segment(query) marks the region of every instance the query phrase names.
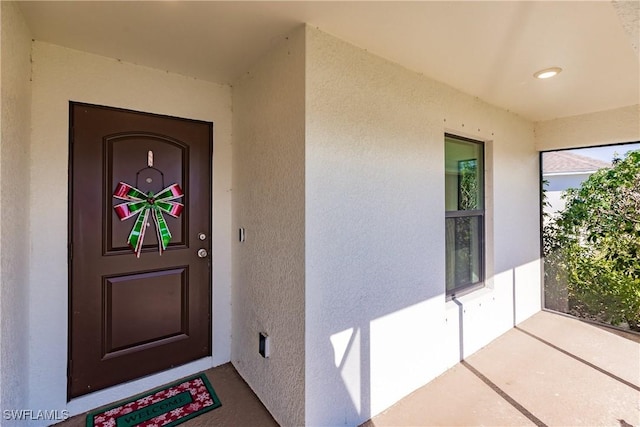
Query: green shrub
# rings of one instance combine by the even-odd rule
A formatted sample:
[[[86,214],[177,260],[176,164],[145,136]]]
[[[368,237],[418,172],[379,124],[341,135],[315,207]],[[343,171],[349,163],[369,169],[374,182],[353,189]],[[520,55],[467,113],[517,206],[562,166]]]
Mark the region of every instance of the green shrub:
[[[545,257],[545,285],[551,290],[546,293],[554,305],[553,298],[566,298],[569,313],[616,325],[627,324],[631,330],[640,331],[640,151],[631,151],[622,160],[615,160],[613,167],[599,170],[582,183],[580,188],[568,190],[565,196],[566,206],[556,218],[550,219],[544,227],[543,249]],[[557,295],[562,286],[566,287],[566,295]]]

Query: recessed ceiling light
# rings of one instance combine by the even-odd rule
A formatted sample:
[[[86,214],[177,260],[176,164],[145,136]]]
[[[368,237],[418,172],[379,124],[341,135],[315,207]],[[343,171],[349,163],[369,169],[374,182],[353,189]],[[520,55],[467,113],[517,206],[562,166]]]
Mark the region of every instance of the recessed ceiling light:
[[[544,69],[537,72],[532,75],[536,78],[541,79],[545,79],[553,77],[560,73],[562,69],[558,67],[552,67],[550,68]]]

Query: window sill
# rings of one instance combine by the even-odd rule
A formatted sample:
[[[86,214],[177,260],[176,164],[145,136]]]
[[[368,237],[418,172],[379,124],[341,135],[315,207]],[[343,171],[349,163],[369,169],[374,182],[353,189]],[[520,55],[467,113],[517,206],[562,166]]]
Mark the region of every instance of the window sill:
[[[487,287],[486,284],[481,287],[471,288],[460,294],[453,296],[451,295],[447,296],[446,303],[447,308],[452,307],[450,308],[457,307],[459,304],[455,302],[457,301],[463,305],[468,304],[482,300],[493,296],[494,292],[492,288]]]
[[[486,283],[481,282],[473,285],[470,285],[457,290],[455,294],[446,294],[446,300],[449,301],[455,299],[459,300],[463,297],[469,294],[474,293],[482,289],[486,289]]]

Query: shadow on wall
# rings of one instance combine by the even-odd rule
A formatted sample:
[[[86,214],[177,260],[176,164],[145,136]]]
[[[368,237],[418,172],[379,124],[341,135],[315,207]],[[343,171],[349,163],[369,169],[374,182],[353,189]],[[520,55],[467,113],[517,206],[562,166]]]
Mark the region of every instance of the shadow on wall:
[[[369,359],[368,354],[363,354],[358,345],[369,340],[369,328],[353,327],[330,337],[330,348],[333,353],[335,369],[331,369],[331,381],[338,385],[335,397],[346,404],[343,408],[345,425],[349,425],[349,420],[359,419],[362,413],[370,410],[370,396],[368,392],[370,386],[369,365],[362,362]],[[348,378],[353,375],[360,377],[359,387],[348,389]],[[359,352],[359,366],[350,361],[348,356],[355,352]]]
[[[327,329],[321,347],[313,352],[313,368],[309,373],[312,378],[310,396],[323,396],[324,402],[308,402],[307,419],[309,425],[359,425],[442,373],[447,369],[521,321],[527,314],[517,313],[522,298],[538,298],[534,305],[539,305],[540,291],[518,294],[518,280],[527,282],[527,268],[536,268],[537,260],[522,265],[523,271],[517,271],[520,267],[500,273],[503,281],[495,285],[493,290],[479,289],[485,300],[494,300],[494,307],[505,306],[497,313],[488,302],[481,310],[473,308],[477,303],[475,296],[465,305],[465,297],[452,299],[451,304],[457,305],[455,332],[449,337],[442,321],[445,315],[445,296],[442,292],[429,294],[427,286],[423,288],[421,302],[408,305],[410,292],[403,293],[405,307],[397,305],[403,300],[371,293],[360,295],[351,307],[352,312],[357,312],[361,320],[335,333]],[[481,325],[488,325],[489,333],[480,339],[474,336]],[[384,313],[382,308],[395,301],[395,310]],[[349,305],[349,295],[341,295],[341,306]],[[321,383],[322,393],[312,389]],[[326,325],[336,331],[335,325]],[[410,330],[406,325],[415,325]]]

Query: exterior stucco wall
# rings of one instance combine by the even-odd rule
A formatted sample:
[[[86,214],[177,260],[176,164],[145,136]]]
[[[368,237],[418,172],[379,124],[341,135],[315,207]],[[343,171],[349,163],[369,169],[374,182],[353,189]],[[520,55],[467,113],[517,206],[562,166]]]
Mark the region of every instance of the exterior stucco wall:
[[[0,40],[1,63],[0,152],[0,368],[0,418],[6,410],[24,409],[28,391],[27,373],[28,369],[28,283],[29,243],[27,237],[29,233],[28,215],[29,207],[27,202],[29,191],[29,159],[31,88],[30,84],[31,68],[30,60],[31,46],[31,36],[15,2],[2,1],[0,5],[1,33]],[[18,425],[20,421],[11,421],[1,418],[0,425]]]
[[[305,201],[304,197],[305,47],[304,31],[301,27],[261,60],[233,86],[233,196],[234,230],[243,227],[246,231],[246,241],[234,243],[233,335],[232,360],[237,369],[280,424],[287,426],[304,425],[304,324],[305,320],[304,279],[304,229]],[[259,332],[267,333],[271,342],[271,354],[268,359],[258,355]]]
[[[532,123],[371,54],[315,29],[307,26],[306,103],[306,214],[305,221],[306,307],[305,350],[306,398],[306,425],[356,425],[383,410],[540,309],[539,212],[538,204],[539,168]],[[445,297],[444,132],[486,141],[487,187],[487,287],[458,299],[459,306]]]
[[[556,213],[564,209],[566,204],[563,195],[568,188],[579,188],[580,186],[592,173],[575,173],[573,174],[566,174],[560,175],[554,174],[544,175],[543,178],[549,183],[546,186],[546,195],[548,205],[544,207],[544,212],[551,215]]]
[[[535,132],[536,148],[541,151],[569,148],[578,148],[601,145],[640,141],[640,105],[635,105],[622,108],[577,116],[574,116],[535,123]]]
[[[34,409],[67,409],[73,414],[134,394],[177,378],[230,360],[231,228],[231,90],[229,86],[214,84],[187,77],[39,42],[33,42],[33,73],[32,136],[29,209],[31,255],[29,293],[29,335],[30,357],[28,366],[30,395],[26,407]],[[67,331],[67,294],[68,129],[70,100],[214,122],[213,200],[213,356],[190,364],[82,397],[66,403]]]

